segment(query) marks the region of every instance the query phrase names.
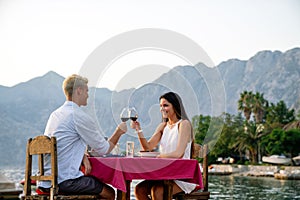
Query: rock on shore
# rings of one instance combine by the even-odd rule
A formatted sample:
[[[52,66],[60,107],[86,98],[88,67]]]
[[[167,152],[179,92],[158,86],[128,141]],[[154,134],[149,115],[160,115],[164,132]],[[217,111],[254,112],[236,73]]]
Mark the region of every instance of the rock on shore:
[[[280,170],[279,171],[279,172],[274,174],[274,176],[276,179],[293,180],[300,180],[300,167],[285,167],[284,169]]]
[[[300,180],[300,166],[266,166],[244,165],[211,165],[209,168],[208,173],[212,175],[232,175],[230,174],[236,175],[245,176],[266,177],[273,177],[277,179],[287,179]]]

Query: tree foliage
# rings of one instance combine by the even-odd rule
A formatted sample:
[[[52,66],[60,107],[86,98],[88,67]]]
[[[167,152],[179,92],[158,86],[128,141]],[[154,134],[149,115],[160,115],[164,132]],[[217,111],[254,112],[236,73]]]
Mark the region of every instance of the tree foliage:
[[[284,147],[282,143],[284,139],[284,136],[285,132],[281,129],[274,129],[271,133],[265,136],[262,141],[262,145],[265,152],[267,156],[272,155],[279,155],[284,152]]]
[[[270,135],[265,136],[262,142],[266,154],[269,155],[278,154],[276,155],[285,154],[291,156],[289,157],[297,156],[300,151],[300,145],[299,147],[300,141],[300,130],[298,129],[293,129],[286,131],[285,131],[281,129],[274,129]]]
[[[279,101],[277,104],[271,103],[271,105],[268,109],[267,118],[267,123],[272,124],[277,123],[278,125],[278,126],[282,127],[290,122],[294,121],[295,120],[295,116],[294,109],[289,110],[286,105],[284,101]]]
[[[293,109],[288,109],[285,102],[281,101],[276,104],[268,102],[260,92],[253,93],[252,91],[245,91],[240,94],[240,98],[238,101],[238,109],[240,112],[236,115],[231,115],[227,113],[223,113],[221,116],[215,117],[200,115],[194,117],[192,121],[194,129],[196,143],[204,143],[215,144],[210,150],[210,154],[211,162],[215,161],[218,157],[235,157],[237,154],[239,158],[242,158],[249,153],[249,158],[252,164],[258,163],[261,153],[262,155],[283,154],[293,156],[297,155],[300,151],[300,130],[298,129],[286,131],[282,129],[283,126],[295,120],[295,114]],[[214,134],[220,130],[222,130],[221,134]]]

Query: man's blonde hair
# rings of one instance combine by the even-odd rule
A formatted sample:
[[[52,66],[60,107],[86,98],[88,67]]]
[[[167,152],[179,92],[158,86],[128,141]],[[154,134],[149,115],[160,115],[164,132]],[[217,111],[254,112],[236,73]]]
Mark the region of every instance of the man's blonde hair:
[[[87,85],[88,81],[88,79],[79,75],[75,74],[72,75],[66,78],[63,82],[63,83],[62,87],[65,94],[68,98],[72,98],[73,92],[73,91],[79,87]]]

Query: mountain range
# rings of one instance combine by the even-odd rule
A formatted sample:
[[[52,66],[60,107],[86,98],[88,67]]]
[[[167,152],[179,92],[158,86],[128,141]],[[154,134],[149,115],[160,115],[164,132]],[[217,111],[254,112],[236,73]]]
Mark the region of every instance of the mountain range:
[[[201,63],[194,66],[178,66],[163,74],[157,79],[138,88],[133,88],[120,91],[111,91],[106,88],[90,88],[90,96],[88,106],[84,108],[88,113],[97,118],[100,130],[104,135],[109,137],[118,123],[120,123],[119,115],[122,109],[127,106],[133,106],[138,110],[139,118],[147,137],[151,135],[161,119],[159,111],[159,96],[168,91],[174,91],[181,96],[187,112],[190,118],[196,115],[218,115],[224,112],[237,114],[237,104],[240,94],[244,90],[263,93],[268,102],[276,103],[283,100],[289,108],[293,108],[298,112],[300,108],[300,48],[294,48],[285,52],[275,51],[260,51],[248,60],[229,59],[212,68],[208,67]],[[61,86],[64,78],[55,72],[51,71],[44,75],[16,85],[12,87],[0,86],[0,134],[1,138],[0,151],[0,167],[25,166],[25,151],[27,139],[43,133],[48,118],[51,112],[61,105],[65,100]],[[121,149],[124,149],[126,140],[132,140],[137,142],[134,132],[130,129],[120,140]]]

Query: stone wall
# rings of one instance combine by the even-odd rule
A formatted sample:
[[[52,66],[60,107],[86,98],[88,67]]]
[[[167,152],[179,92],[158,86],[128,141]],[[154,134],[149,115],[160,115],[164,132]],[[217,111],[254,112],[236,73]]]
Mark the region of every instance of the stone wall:
[[[274,174],[274,177],[277,179],[285,179],[300,180],[300,167],[285,166],[287,167],[282,167],[279,171],[279,172]]]
[[[268,177],[273,177],[281,179],[300,179],[300,166],[271,166],[249,165],[214,165],[216,164],[209,166],[209,174],[220,175],[228,175],[232,174],[236,175],[245,176]]]
[[[246,172],[245,173],[246,176],[264,176],[273,177],[275,173],[277,173],[279,171],[280,167],[278,166],[257,166],[249,165],[248,167],[248,171]]]

